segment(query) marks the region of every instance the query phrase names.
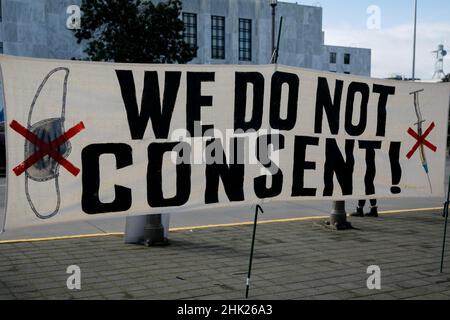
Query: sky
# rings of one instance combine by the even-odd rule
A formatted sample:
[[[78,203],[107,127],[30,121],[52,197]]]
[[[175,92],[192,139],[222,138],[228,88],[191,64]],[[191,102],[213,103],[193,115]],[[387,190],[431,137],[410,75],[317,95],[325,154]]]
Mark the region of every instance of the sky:
[[[329,45],[355,46],[372,49],[372,77],[384,78],[394,74],[398,74],[411,77],[412,71],[413,28],[414,14],[414,0],[323,0],[319,1],[311,0],[281,0],[285,2],[296,2],[300,4],[319,6],[323,7],[323,29],[325,33],[325,43]],[[432,51],[437,49],[438,44],[444,44],[450,54],[450,0],[418,0],[417,52],[416,71],[416,77],[423,79],[430,79],[434,72],[434,57]],[[448,55],[444,60],[444,71],[450,74],[450,58]],[[378,10],[380,19],[376,19],[373,9]]]

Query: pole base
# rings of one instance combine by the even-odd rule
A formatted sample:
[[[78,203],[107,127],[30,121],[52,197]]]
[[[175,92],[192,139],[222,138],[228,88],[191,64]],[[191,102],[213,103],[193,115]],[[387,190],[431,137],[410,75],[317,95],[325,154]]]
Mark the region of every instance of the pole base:
[[[339,223],[331,224],[331,222],[330,221],[326,221],[325,224],[327,227],[333,230],[340,231],[346,230],[350,230],[354,229],[350,222],[347,222],[349,221]]]
[[[334,201],[332,211],[330,215],[330,221],[326,222],[326,225],[331,229],[340,231],[343,230],[348,230],[353,229],[351,223],[347,221],[347,215],[345,209],[345,201]]]
[[[161,241],[156,241],[148,240],[144,240],[143,245],[147,247],[164,246],[166,246],[170,245],[170,241],[166,238],[165,238]]]
[[[162,224],[162,214],[156,214],[147,216],[147,222],[144,228],[144,237],[143,244],[148,247],[153,246],[166,246],[170,244],[168,240],[164,235],[164,227]]]

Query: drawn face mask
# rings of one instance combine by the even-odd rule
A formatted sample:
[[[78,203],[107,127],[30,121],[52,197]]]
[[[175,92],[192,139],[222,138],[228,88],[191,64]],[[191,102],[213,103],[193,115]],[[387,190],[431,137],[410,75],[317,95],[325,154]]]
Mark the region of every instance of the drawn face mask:
[[[57,139],[65,133],[64,125],[68,76],[70,70],[61,66],[50,71],[40,84],[32,102],[30,108],[27,125],[27,129],[36,135],[42,142],[47,144]],[[61,201],[61,197],[59,185],[59,163],[48,154],[36,162],[25,171],[25,193],[31,209],[39,219],[49,219],[55,216],[59,211]],[[51,210],[45,208],[42,213],[32,200],[32,189],[43,189],[49,192],[48,198],[42,202],[46,203],[52,197],[52,193],[55,192],[56,200],[55,208]],[[40,151],[39,144],[34,144],[26,140],[24,147],[25,157],[27,159],[33,155]],[[55,148],[50,148],[66,159],[71,152],[71,144],[67,141]],[[54,180],[54,192],[48,185],[38,186],[31,181],[42,183],[50,180]],[[32,124],[32,116],[42,119]],[[52,114],[48,118],[44,118],[48,113]]]
[[[35,123],[29,130],[36,135],[39,139],[45,143],[50,143],[59,137],[64,134],[64,118],[49,118]],[[59,163],[54,159],[48,155],[46,155],[27,169],[26,173],[30,179],[41,182],[50,180],[57,177],[59,172]],[[54,149],[65,158],[70,154],[71,148],[70,142],[67,141]],[[39,151],[39,147],[32,143],[26,140],[25,149],[25,158],[27,158]]]

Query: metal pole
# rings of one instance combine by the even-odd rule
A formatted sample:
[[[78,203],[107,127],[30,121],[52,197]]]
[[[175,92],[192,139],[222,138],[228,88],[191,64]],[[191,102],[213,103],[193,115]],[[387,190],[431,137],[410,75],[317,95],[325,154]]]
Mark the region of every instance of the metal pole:
[[[169,243],[168,239],[164,237],[164,227],[162,224],[162,214],[155,214],[153,215],[147,215],[147,219],[146,224],[144,228],[144,244],[147,246],[159,246],[168,245]]]
[[[280,20],[278,36],[277,45],[275,49],[275,54],[274,61],[276,65],[278,63],[279,51],[281,36],[282,27],[283,23],[283,17],[281,17]]]
[[[414,22],[414,26],[413,53],[413,57],[412,76],[412,81],[415,81],[415,75],[416,57],[416,47],[417,29],[417,0],[415,0]]]
[[[260,210],[262,214],[264,212],[261,206],[257,205],[255,211],[255,216],[254,220],[253,233],[252,240],[250,257],[249,262],[248,274],[246,282],[246,293],[245,297],[246,299],[248,298],[250,282],[252,265],[254,249],[254,246],[256,234],[256,230],[258,214],[258,210]]]
[[[350,229],[352,228],[351,224],[347,221],[347,215],[345,209],[345,201],[334,201],[332,211],[330,215],[330,226],[338,230],[345,230]]]
[[[276,4],[271,3],[272,9],[272,54],[274,54],[275,50],[275,31],[276,13]]]
[[[441,262],[440,269],[440,273],[443,273],[443,268],[445,252],[446,237],[448,221],[448,207],[450,203],[450,177],[449,179],[449,183],[446,201],[444,204],[443,212],[444,214],[445,219],[444,232],[442,249]]]

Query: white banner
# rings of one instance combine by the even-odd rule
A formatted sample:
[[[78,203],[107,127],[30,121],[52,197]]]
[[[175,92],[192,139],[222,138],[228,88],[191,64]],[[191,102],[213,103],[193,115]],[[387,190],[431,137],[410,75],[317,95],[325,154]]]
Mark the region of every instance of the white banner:
[[[159,65],[140,65],[30,59],[2,56],[0,60],[3,79],[6,110],[7,162],[7,195],[6,228],[10,228],[104,217],[167,212],[176,213],[204,208],[287,200],[331,200],[443,196],[450,88],[448,84],[431,84],[381,80],[281,66]]]

